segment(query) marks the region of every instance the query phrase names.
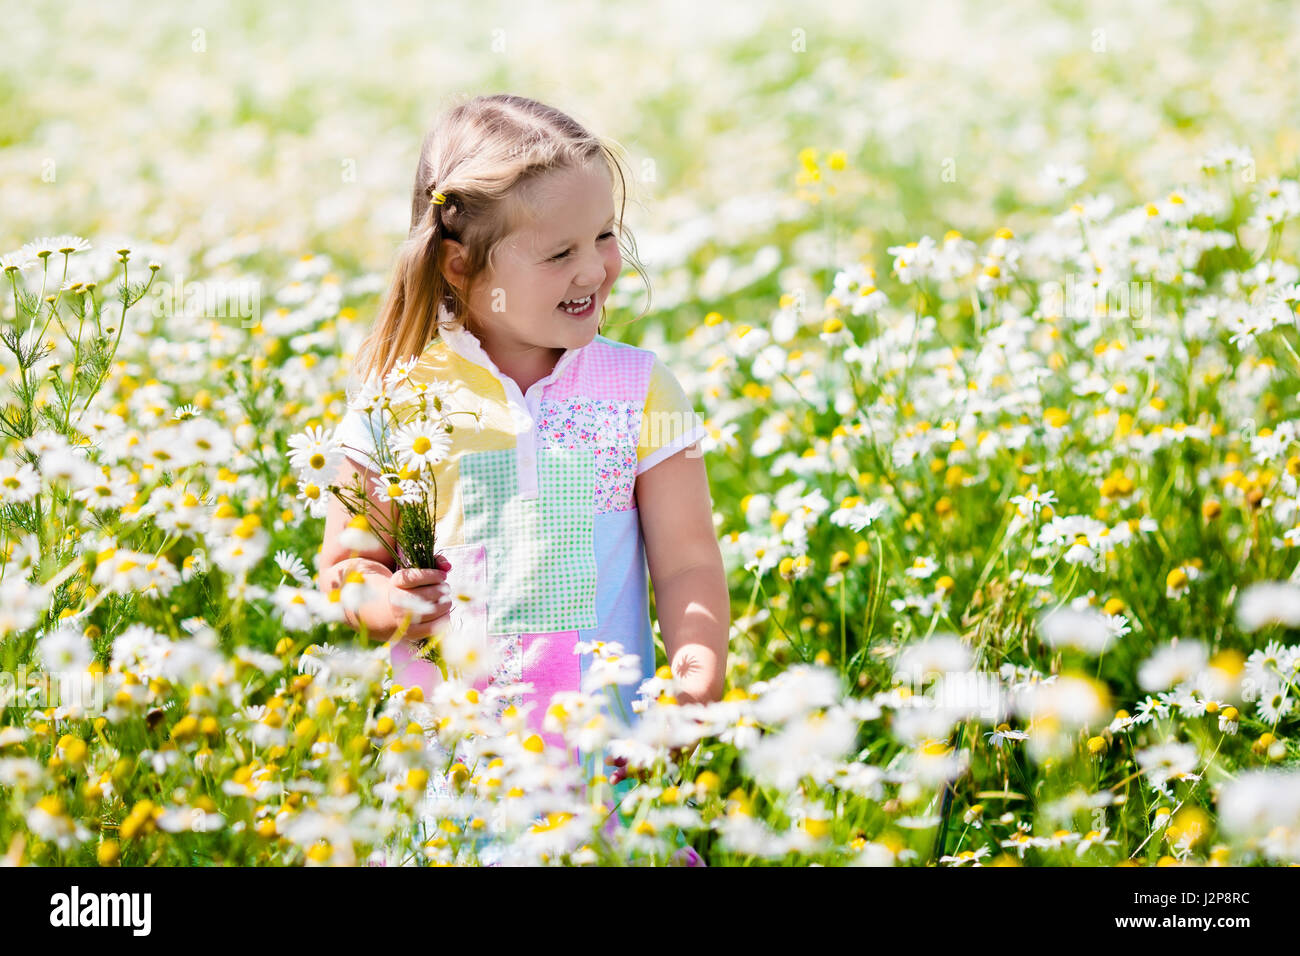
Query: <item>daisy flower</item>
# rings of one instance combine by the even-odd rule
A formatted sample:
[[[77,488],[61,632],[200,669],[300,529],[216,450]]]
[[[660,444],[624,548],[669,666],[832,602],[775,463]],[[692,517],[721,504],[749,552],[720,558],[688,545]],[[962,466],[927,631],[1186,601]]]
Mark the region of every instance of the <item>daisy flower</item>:
[[[31,501],[40,490],[40,475],[29,463],[19,464],[7,459],[0,461],[0,503],[17,504]]]
[[[235,449],[234,438],[229,430],[208,419],[191,417],[184,420],[180,428],[171,433],[176,444],[178,459],[187,464],[219,465],[229,461]]]
[[[409,478],[403,478],[394,473],[387,473],[373,480],[377,497],[381,500],[404,504],[418,504],[423,500],[424,494],[423,486],[416,480]]]
[[[1080,857],[1093,846],[1118,846],[1118,841],[1105,839],[1109,832],[1109,827],[1103,827],[1099,830],[1092,830],[1083,836],[1076,849],[1076,854]]]
[[[972,664],[972,655],[969,647],[956,634],[937,634],[921,641],[905,646],[899,655],[894,670],[895,677],[915,686],[938,674],[968,671]]]
[[[85,456],[64,445],[51,444],[46,451],[36,453],[40,455],[39,469],[46,482],[61,482],[74,487],[84,486],[96,481],[99,476],[99,471]],[[28,446],[31,450],[33,439],[28,439]]]
[[[919,241],[888,248],[887,252],[894,257],[893,270],[900,282],[907,284],[925,278],[929,268],[933,265],[936,245],[935,240],[928,236],[923,236]]]
[[[756,721],[751,717],[742,715],[733,722],[719,729],[715,734],[721,742],[733,745],[740,751],[747,751],[757,744],[762,735],[762,730]]]
[[[1002,743],[1006,740],[1022,740],[1027,739],[1029,735],[1025,732],[1013,730],[1005,722],[997,726],[994,731],[985,734],[990,743],[997,747],[1001,747]]]
[[[385,377],[384,382],[388,387],[395,387],[404,381],[418,364],[419,356],[412,356],[395,362]]]
[[[1138,683],[1144,689],[1150,691],[1164,690],[1194,678],[1206,665],[1208,652],[1204,644],[1197,641],[1179,641],[1175,640],[1160,647],[1138,667]]]
[[[1218,727],[1220,731],[1229,735],[1235,735],[1239,729],[1239,712],[1237,708],[1232,706],[1226,706],[1219,713]]]
[[[1169,780],[1198,780],[1199,776],[1193,772],[1199,760],[1199,752],[1193,744],[1179,742],[1171,742],[1136,751],[1135,757],[1139,766],[1153,787],[1166,793]]]
[[[205,504],[198,496],[178,484],[167,486],[158,486],[151,492],[148,500],[141,510],[145,514],[153,516],[155,524],[164,531],[195,534],[207,525],[207,513]]]
[[[310,482],[304,482],[300,481],[297,499],[305,502],[312,517],[325,517],[327,510],[327,500],[322,485]]]
[[[476,626],[460,614],[452,613],[446,617],[447,624],[439,635],[439,647],[445,662],[466,680],[474,680],[492,675],[499,666],[501,652],[489,639],[484,626]]]
[[[1167,719],[1171,712],[1171,706],[1164,698],[1164,694],[1154,697],[1148,695],[1137,705],[1136,714],[1128,718],[1123,719],[1117,718],[1110,726],[1113,731],[1124,730],[1131,726],[1149,723],[1156,719]]]
[[[1273,639],[1262,649],[1256,649],[1247,657],[1244,674],[1246,685],[1261,693],[1270,688],[1278,686],[1291,677],[1296,659],[1292,649]]]
[[[1201,170],[1207,174],[1222,170],[1226,171],[1250,168],[1254,165],[1253,155],[1248,147],[1227,144],[1212,149],[1206,152],[1201,159]]]
[[[972,241],[965,238],[957,230],[951,230],[944,235],[941,249],[936,256],[935,269],[935,277],[944,280],[955,280],[969,274],[974,269],[976,244]]]
[[[311,577],[305,564],[300,557],[286,550],[278,550],[274,556],[274,561],[283,573],[293,578],[302,584],[311,584]]]
[[[317,621],[315,609],[319,594],[313,594],[311,589],[283,585],[271,593],[271,600],[280,613],[279,623],[288,631],[305,631],[314,626]]]
[[[214,565],[232,575],[246,574],[265,556],[269,543],[269,535],[260,529],[249,538],[233,537],[222,542],[218,547],[213,549],[209,555]]]
[[[44,258],[56,252],[64,254],[69,254],[90,249],[91,245],[89,241],[81,237],[67,234],[38,238],[24,245],[22,251],[36,258]]]
[[[1050,490],[1044,492],[1040,492],[1037,485],[1033,484],[1025,494],[1013,496],[1010,501],[1021,509],[1022,513],[1027,511],[1029,515],[1035,514],[1044,507],[1052,505],[1057,500],[1054,492]]]
[[[852,334],[840,318],[831,317],[825,321],[819,337],[825,344],[833,348],[852,345],[854,341]]]
[[[100,510],[120,509],[131,502],[135,495],[133,484],[129,478],[120,474],[113,475],[106,466],[103,475],[97,479],[73,491],[73,497],[93,509]]]
[[[1071,607],[1055,609],[1043,617],[1038,624],[1039,632],[1044,643],[1051,647],[1070,646],[1094,655],[1104,653],[1112,644],[1116,635],[1110,623],[1110,616],[1089,608],[1078,609]]]
[[[925,579],[931,577],[937,568],[937,563],[932,559],[928,557],[916,557],[909,568],[905,571],[906,576],[918,579]]]
[[[90,641],[81,633],[70,627],[62,626],[42,637],[37,645],[40,658],[46,669],[54,673],[81,673],[93,662],[94,651]]]
[[[831,523],[841,527],[846,526],[856,533],[860,533],[885,513],[887,507],[883,501],[868,503],[858,496],[849,496],[842,500],[839,508],[830,514]]]
[[[588,693],[603,687],[616,684],[621,685],[633,684],[642,680],[639,655],[628,654],[620,655],[606,653],[593,659],[587,670],[582,676],[581,690]]]
[[[1257,703],[1256,708],[1261,719],[1273,725],[1290,713],[1294,705],[1294,700],[1286,693],[1282,687],[1275,685],[1265,691]]]
[[[1266,626],[1276,623],[1292,628],[1300,627],[1300,585],[1289,581],[1265,581],[1252,583],[1243,590],[1236,603],[1237,620],[1240,628],[1247,633],[1252,633]]]
[[[837,273],[833,281],[832,294],[838,301],[848,303],[854,316],[875,312],[887,302],[886,296],[876,287],[874,270],[869,269],[865,264],[856,263]]]
[[[329,435],[320,426],[312,426],[304,432],[289,436],[288,440],[291,450],[289,456],[291,465],[298,471],[300,479],[322,485],[330,481],[342,457],[342,449],[337,439]]]
[[[21,271],[33,268],[39,264],[39,260],[25,248],[0,255],[0,270],[7,272],[11,270]]]
[[[392,440],[393,449],[403,467],[414,470],[433,466],[444,459],[451,446],[451,438],[441,424],[426,420],[419,420],[396,430]]]
[[[1046,189],[1062,192],[1068,191],[1081,184],[1086,177],[1086,170],[1081,166],[1076,164],[1060,165],[1049,163],[1041,171],[1038,180],[1039,184]]]
[[[341,546],[349,550],[359,552],[364,550],[383,547],[383,543],[371,527],[364,514],[357,514],[352,517],[340,533],[339,540]]]

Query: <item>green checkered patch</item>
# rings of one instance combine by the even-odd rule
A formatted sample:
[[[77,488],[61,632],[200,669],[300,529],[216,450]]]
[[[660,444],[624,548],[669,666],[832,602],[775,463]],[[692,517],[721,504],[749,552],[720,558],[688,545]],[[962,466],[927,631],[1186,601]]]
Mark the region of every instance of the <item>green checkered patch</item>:
[[[539,633],[596,627],[596,569],[592,506],[595,488],[595,460],[590,449],[569,449],[553,446],[538,446],[538,500],[519,498],[515,450],[509,449],[464,454],[459,461],[463,491],[466,542],[485,545],[488,583],[488,632],[495,634]]]

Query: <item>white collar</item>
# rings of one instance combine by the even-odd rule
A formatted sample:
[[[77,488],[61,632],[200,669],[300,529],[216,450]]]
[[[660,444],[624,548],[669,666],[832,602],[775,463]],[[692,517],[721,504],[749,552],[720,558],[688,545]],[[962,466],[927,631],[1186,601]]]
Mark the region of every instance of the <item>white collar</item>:
[[[517,386],[513,379],[503,375],[495,363],[486,352],[477,336],[457,322],[452,314],[443,303],[438,303],[439,335],[452,351],[469,361],[488,370],[500,381]],[[536,382],[530,389],[545,385],[557,379],[565,367],[581,352],[595,342],[595,337],[592,342],[578,348],[567,348],[558,359],[551,373]]]

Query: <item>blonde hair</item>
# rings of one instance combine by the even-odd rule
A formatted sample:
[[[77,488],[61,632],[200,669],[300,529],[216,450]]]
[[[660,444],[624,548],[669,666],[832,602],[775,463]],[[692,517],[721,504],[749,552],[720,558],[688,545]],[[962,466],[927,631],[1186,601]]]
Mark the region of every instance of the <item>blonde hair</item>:
[[[475,96],[448,109],[424,136],[412,192],[411,222],[408,239],[400,246],[392,279],[375,323],[359,348],[354,375],[362,381],[385,376],[401,360],[419,355],[438,334],[438,304],[444,304],[459,326],[473,331],[467,301],[474,284],[491,266],[498,246],[530,213],[526,188],[545,173],[604,161],[619,199],[617,233],[621,252],[646,284],[648,311],[650,284],[636,253],[635,242],[623,223],[628,177],[624,172],[620,146],[595,136],[566,113],[528,98],[509,94]],[[446,237],[464,244],[466,287],[463,295],[444,277],[443,241]],[[598,332],[607,317],[603,307]]]

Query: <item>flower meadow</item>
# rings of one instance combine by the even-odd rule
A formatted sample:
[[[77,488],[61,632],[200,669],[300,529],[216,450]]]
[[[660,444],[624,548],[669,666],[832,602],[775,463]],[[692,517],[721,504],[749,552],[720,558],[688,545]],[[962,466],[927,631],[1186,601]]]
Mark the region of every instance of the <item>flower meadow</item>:
[[[106,211],[94,229],[28,238],[0,259],[0,860],[13,865],[431,865],[1220,866],[1300,863],[1300,275],[1296,238],[1300,185],[1283,142],[1187,150],[1178,121],[1125,154],[1091,144],[1095,163],[1035,161],[1037,136],[1012,121],[1019,90],[993,86],[991,113],[1015,146],[988,172],[999,199],[956,201],[942,172],[905,188],[922,228],[872,218],[899,199],[880,186],[910,166],[904,144],[939,106],[928,103],[913,127],[887,108],[905,80],[875,91],[874,119],[896,133],[894,154],[873,148],[857,127],[809,138],[792,106],[747,150],[776,170],[765,200],[716,205],[670,195],[662,206],[688,224],[648,234],[655,295],[646,319],[639,276],[615,284],[607,335],[655,348],[696,401],[711,434],[704,444],[733,609],[726,696],[713,705],[678,703],[667,667],[639,688],[635,726],[611,702],[637,669],[619,645],[598,645],[589,687],[554,699],[545,726],[581,749],[621,759],[632,776],[620,786],[543,745],[504,687],[473,689],[491,651],[449,638],[439,650],[452,671],[431,698],[394,682],[387,647],[348,627],[343,612],[365,600],[359,581],[326,591],[317,582],[324,510],[341,450],[333,431],[348,407],[350,365],[384,288],[386,262],[363,263],[350,230],[372,197],[407,180],[366,179],[285,233],[269,224],[277,210],[234,199],[225,213],[276,241],[217,240],[230,221],[208,217],[174,242],[129,239]],[[270,65],[239,101],[247,132],[293,157],[328,134],[266,106],[284,76]],[[179,206],[122,198],[144,235],[164,235],[200,202],[170,143],[153,155]],[[815,30],[799,97],[844,74],[846,61],[817,55]],[[1064,56],[1055,79],[1104,84]],[[21,229],[40,220],[40,202],[10,203]],[[1210,110],[1174,82],[1179,117]],[[702,92],[701,114],[735,92],[725,84]],[[383,387],[409,400],[402,365]],[[735,51],[730,80],[759,69]],[[664,161],[686,182],[695,156]],[[28,105],[0,133],[18,141]],[[666,92],[640,115],[672,114]],[[399,447],[399,466],[434,443]]]

